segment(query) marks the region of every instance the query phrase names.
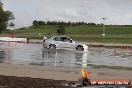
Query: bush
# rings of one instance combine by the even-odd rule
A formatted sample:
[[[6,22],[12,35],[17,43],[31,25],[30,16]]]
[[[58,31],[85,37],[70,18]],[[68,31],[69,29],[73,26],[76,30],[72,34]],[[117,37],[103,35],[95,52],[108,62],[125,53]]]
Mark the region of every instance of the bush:
[[[59,27],[56,32],[57,32],[58,35],[64,35],[65,33],[65,28],[63,26],[59,26]]]

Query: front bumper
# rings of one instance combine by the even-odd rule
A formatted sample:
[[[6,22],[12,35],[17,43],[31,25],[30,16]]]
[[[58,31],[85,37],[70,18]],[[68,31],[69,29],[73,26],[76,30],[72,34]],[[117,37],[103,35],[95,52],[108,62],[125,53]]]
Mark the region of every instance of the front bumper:
[[[87,45],[83,45],[84,51],[88,51],[88,46]]]

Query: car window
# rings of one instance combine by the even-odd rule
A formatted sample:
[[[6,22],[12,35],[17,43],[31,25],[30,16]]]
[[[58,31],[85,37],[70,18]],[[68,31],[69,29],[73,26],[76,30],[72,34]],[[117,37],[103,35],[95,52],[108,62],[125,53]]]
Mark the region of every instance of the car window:
[[[63,41],[63,37],[55,37],[54,40],[57,41]]]
[[[69,42],[70,44],[71,39],[70,39],[66,37],[55,37],[54,40],[56,41]]]
[[[69,42],[70,44],[71,39],[70,39],[66,37],[64,37],[63,40],[65,42]]]

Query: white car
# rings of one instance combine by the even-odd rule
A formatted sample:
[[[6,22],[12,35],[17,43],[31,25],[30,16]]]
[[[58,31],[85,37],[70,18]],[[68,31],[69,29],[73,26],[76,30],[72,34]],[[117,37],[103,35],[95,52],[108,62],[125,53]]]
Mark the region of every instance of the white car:
[[[88,50],[88,46],[85,44],[73,41],[73,40],[68,37],[64,36],[53,36],[55,37],[51,37],[47,39],[45,38],[47,37],[44,37],[43,42],[43,46],[52,50],[54,50],[58,48],[66,48],[75,49],[81,51],[87,51]]]

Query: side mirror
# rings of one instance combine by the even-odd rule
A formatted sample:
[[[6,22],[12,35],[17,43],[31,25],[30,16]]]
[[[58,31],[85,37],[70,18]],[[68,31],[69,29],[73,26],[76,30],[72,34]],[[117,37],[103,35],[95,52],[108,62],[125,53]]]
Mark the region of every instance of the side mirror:
[[[74,41],[70,40],[70,44],[71,43]]]

